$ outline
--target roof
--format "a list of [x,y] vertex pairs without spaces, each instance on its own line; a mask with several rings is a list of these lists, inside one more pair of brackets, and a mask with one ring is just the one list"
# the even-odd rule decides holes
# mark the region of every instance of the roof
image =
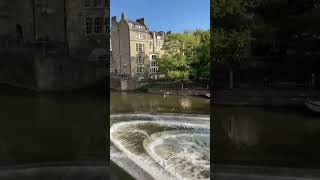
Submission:
[[161,36],[161,38],[164,34],[165,36],[165,32],[161,31],[157,32],[158,31],[151,31],[149,32],[152,37],[153,37],[153,33],[155,33],[155,36]]
[[[127,20],[128,22],[133,24],[136,25],[144,27],[146,31],[148,28],[147,29],[146,25],[143,24],[135,21],[129,20]],[[140,30],[142,29],[136,28],[134,25],[133,27],[135,29]]]
[[144,25],[138,22],[130,20],[128,20],[128,22],[133,24],[138,25],[144,26]]

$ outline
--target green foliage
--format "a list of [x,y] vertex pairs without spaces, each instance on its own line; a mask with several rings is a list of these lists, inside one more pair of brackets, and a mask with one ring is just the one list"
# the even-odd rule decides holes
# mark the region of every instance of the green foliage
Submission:
[[187,80],[189,75],[189,64],[186,58],[187,57],[183,55],[179,55],[178,53],[174,55],[168,54],[164,55],[159,61],[159,65],[160,71],[164,72],[169,78],[174,80],[183,81]]
[[214,40],[213,47],[213,62],[216,63],[222,63],[227,65],[231,68],[232,68],[236,65],[243,63],[245,63],[248,59],[249,54],[249,50],[248,48],[250,43],[252,39],[248,30],[238,31],[234,30],[226,31],[222,29],[217,29],[212,31],[212,35]]
[[228,67],[230,71],[230,88],[233,88],[233,69],[237,65],[247,62],[249,54],[250,41],[252,40],[250,29],[252,25],[248,19],[250,19],[250,9],[252,9],[256,6],[255,1],[249,0],[239,0],[235,1],[227,0],[213,0],[212,6],[211,6],[213,14],[213,24],[211,33],[212,51],[212,56],[213,64],[221,63]]
[[163,48],[165,53],[159,61],[159,65],[160,71],[166,73],[167,77],[175,80],[184,81],[188,79],[191,75],[199,77],[208,78],[210,73],[209,64],[210,35],[209,31],[197,30],[192,32],[188,31],[181,33],[172,34],[167,37],[164,44]]
[[214,2],[212,3],[211,4],[211,12],[213,12],[213,18],[220,18],[229,15],[243,14],[250,8],[255,7],[255,1],[251,0],[211,0]]
[[[224,24],[223,26],[213,27],[213,30],[211,31],[212,39],[212,44],[213,56],[212,58],[214,63],[222,63],[232,68],[238,64],[247,62],[249,54],[249,49],[250,41],[253,39],[251,35],[249,27],[244,24],[238,24],[237,27],[231,26],[234,28],[224,28],[225,26],[229,26]],[[236,1],[222,0],[213,0],[213,15],[215,19],[222,19],[228,16],[235,16],[233,15],[241,16],[245,16],[250,8],[255,8],[255,1],[249,0],[240,0]],[[228,21],[224,23],[228,23]]]
[[211,78],[210,77],[210,31],[196,30],[193,35],[194,35],[199,42],[198,45],[193,48],[191,52],[192,52],[190,59],[191,61],[191,75],[197,77],[207,79]]

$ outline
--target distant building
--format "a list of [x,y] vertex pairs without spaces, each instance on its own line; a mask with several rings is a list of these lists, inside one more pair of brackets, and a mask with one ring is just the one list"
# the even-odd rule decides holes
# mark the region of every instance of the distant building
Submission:
[[135,21],[128,20],[123,13],[119,22],[118,22],[116,16],[112,17],[112,21],[111,24],[112,28],[111,32],[112,52],[112,57],[110,65],[110,70],[112,74],[126,77],[134,79],[139,79],[148,77],[151,78],[158,78],[158,64],[157,59],[164,53],[162,49],[165,37],[167,33],[162,31],[158,32],[151,32],[145,23],[144,18],[138,19]]

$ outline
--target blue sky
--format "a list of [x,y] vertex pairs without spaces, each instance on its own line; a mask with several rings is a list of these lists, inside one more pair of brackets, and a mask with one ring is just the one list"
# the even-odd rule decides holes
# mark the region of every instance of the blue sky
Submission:
[[110,16],[117,16],[119,21],[121,17],[121,13],[124,12],[127,18],[131,20],[135,20],[139,18],[144,17],[147,25],[151,31],[164,31],[183,32],[184,30],[209,29],[210,25],[210,0],[144,0],[110,0]]

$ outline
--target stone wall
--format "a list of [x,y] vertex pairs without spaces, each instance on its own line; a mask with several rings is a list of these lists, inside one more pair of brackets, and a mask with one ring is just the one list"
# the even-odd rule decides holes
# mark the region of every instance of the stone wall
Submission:
[[142,85],[142,83],[138,81],[130,79],[116,78],[111,78],[110,81],[110,88],[118,90],[135,90],[141,87]]
[[63,54],[59,54],[58,51],[50,52],[45,51],[41,48],[37,49],[29,48],[20,49],[2,50],[0,54],[2,58],[0,62],[0,83],[4,83],[10,85],[38,91],[48,91],[71,90],[89,87],[107,82],[108,72],[107,64],[103,61],[93,61],[74,59]]
[[15,86],[27,88],[32,89],[36,89],[35,75],[34,66],[33,56],[32,52],[27,49],[15,49],[13,50],[3,51],[3,49],[0,53],[1,54],[0,69],[0,83],[3,83]]

